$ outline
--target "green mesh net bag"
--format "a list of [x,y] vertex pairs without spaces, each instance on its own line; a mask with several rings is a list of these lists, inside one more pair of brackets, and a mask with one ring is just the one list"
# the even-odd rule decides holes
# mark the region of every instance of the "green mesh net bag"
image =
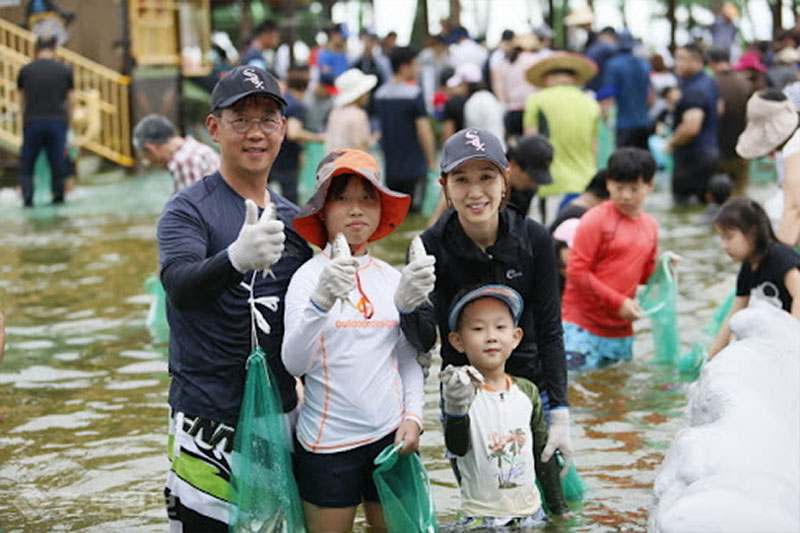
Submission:
[[735,287],[717,307],[712,314],[711,318],[702,331],[705,337],[704,342],[697,342],[693,343],[690,349],[681,356],[678,362],[678,368],[680,372],[690,374],[698,374],[708,357],[705,344],[710,343],[719,331],[731,310],[735,297],[736,292]]
[[400,455],[398,452],[402,444],[388,446],[373,460],[377,467],[373,473],[373,477],[379,496],[389,533],[431,533],[439,530],[435,515],[435,511],[430,489],[430,482],[421,460],[416,454]]
[[670,264],[673,254],[668,252],[661,255],[658,261],[657,267],[639,298],[639,303],[645,315],[650,316],[655,348],[655,362],[662,364],[675,364],[680,351],[680,341],[677,324],[676,304],[677,300],[677,283],[670,269]]
[[[566,501],[570,503],[577,503],[582,502],[587,489],[586,485],[577,470],[573,461],[570,465],[566,474],[561,479],[562,492]],[[546,512],[550,512],[546,502],[544,491],[538,478],[535,483],[541,497],[542,506]],[[563,468],[564,462],[563,456],[558,449],[554,455],[557,461],[559,469]]]
[[272,373],[267,364],[262,350],[256,347],[248,358],[245,390],[236,431],[232,458],[231,497],[229,528],[230,532],[280,532],[292,533],[305,531],[301,504],[293,473],[288,431]]
[[166,314],[166,296],[164,288],[157,275],[151,275],[144,281],[144,290],[153,296],[146,321],[146,325],[158,342],[166,342],[169,337],[169,327]]

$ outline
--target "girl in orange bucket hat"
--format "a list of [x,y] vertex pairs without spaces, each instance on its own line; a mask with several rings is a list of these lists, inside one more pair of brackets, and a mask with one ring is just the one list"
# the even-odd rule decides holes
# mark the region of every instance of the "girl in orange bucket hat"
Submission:
[[[411,198],[382,186],[378,164],[369,154],[358,150],[334,150],[320,162],[314,195],[298,214],[293,224],[298,234],[323,250],[296,271],[286,292],[282,360],[290,374],[304,378],[305,393],[296,428],[295,471],[309,531],[350,531],[358,504],[363,503],[365,516],[371,527],[380,530],[386,527],[372,475],[374,458],[387,446],[402,444],[401,453],[413,453],[417,448],[422,427],[423,371],[416,359],[416,353],[401,332],[395,298],[402,273],[368,253],[367,244],[393,232],[406,216]],[[429,267],[433,277],[432,258]]]

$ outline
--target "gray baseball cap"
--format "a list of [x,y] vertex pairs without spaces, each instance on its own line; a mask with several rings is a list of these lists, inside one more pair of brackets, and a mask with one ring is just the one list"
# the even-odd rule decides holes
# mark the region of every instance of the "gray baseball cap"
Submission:
[[457,132],[447,139],[443,146],[441,164],[441,174],[447,174],[463,163],[473,159],[483,159],[489,161],[503,171],[507,169],[509,165],[501,142],[495,135],[484,129],[468,128]]
[[451,331],[456,331],[459,318],[462,312],[467,305],[474,301],[482,298],[491,297],[499,300],[507,305],[513,318],[515,326],[518,325],[523,310],[524,304],[522,297],[518,292],[509,286],[497,284],[487,284],[465,292],[459,292],[455,298],[448,315],[448,326]]
[[274,77],[266,71],[260,68],[252,66],[240,66],[235,68],[219,80],[212,91],[211,100],[211,112],[228,107],[245,97],[254,94],[263,94],[275,100],[283,109],[288,104],[281,95],[280,87]]

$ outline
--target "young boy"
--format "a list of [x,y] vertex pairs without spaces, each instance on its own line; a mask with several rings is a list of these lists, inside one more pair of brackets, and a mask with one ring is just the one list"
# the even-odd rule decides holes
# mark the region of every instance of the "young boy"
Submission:
[[641,316],[642,311],[634,300],[637,285],[646,283],[654,269],[657,250],[658,225],[654,218],[641,210],[644,200],[652,190],[655,164],[649,152],[636,148],[621,148],[613,153],[609,160],[606,185],[611,199],[591,209],[583,216],[575,236],[567,268],[567,280],[562,302],[565,348],[570,369],[582,366],[590,368],[631,359],[633,335],[632,322]]
[[557,462],[553,459],[545,463],[541,461],[548,431],[537,387],[527,379],[511,376],[505,372],[505,362],[522,338],[522,330],[518,326],[523,306],[522,297],[513,289],[504,285],[483,285],[475,289],[458,294],[449,312],[449,341],[458,352],[465,354],[471,366],[447,367],[439,376],[443,383],[444,422],[446,447],[455,456],[460,478],[463,516],[459,525],[467,529],[506,527],[525,529],[538,525],[546,518],[535,482],[539,478],[549,510],[560,515],[568,512],[562,492]]

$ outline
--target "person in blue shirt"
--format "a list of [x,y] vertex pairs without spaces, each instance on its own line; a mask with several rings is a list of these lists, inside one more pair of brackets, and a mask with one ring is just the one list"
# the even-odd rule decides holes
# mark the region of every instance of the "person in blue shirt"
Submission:
[[271,20],[264,20],[254,29],[252,38],[247,49],[242,55],[240,61],[240,65],[245,66],[254,66],[267,71],[274,76],[276,76],[270,65],[268,65],[264,55],[265,50],[276,50],[280,43],[280,32],[276,23]]
[[605,64],[616,54],[616,42],[617,38],[616,31],[611,27],[604,27],[594,40],[584,51],[584,55],[593,61],[597,66],[598,70],[596,75],[586,84],[586,88],[597,93],[603,88],[605,77]]
[[349,64],[346,52],[346,40],[349,35],[345,24],[341,23],[328,27],[326,30],[328,40],[324,48],[321,49],[317,58],[317,65],[319,69],[320,82],[327,84],[333,84],[336,78],[349,68]]
[[694,197],[704,204],[709,180],[716,170],[719,157],[718,138],[718,108],[720,96],[716,81],[704,73],[704,53],[698,46],[690,44],[677,49],[675,56],[675,72],[681,79],[681,96],[677,103],[674,114],[675,128],[672,135],[665,143],[665,149],[674,152],[674,162],[672,188],[674,205],[687,205]]
[[[219,81],[211,95],[211,112],[205,120],[210,136],[220,147],[220,169],[173,196],[164,207],[157,229],[161,278],[167,297],[167,316],[170,328],[169,351],[169,371],[171,378],[168,400],[170,407],[168,450],[170,468],[164,493],[172,530],[214,532],[226,532],[232,489],[230,485],[232,448],[244,389],[247,358],[256,342],[267,356],[285,412],[293,411],[298,402],[295,380],[281,363],[284,299],[291,276],[313,254],[304,240],[291,227],[298,208],[267,186],[267,179],[286,132],[285,102],[275,79],[264,70],[250,66],[238,66]],[[252,327],[253,316],[257,316],[258,327]]]
[[618,35],[617,46],[617,54],[606,63],[604,71],[604,87],[613,89],[617,106],[616,127],[616,148],[631,146],[648,150],[648,138],[651,131],[648,110],[654,96],[649,79],[650,68],[648,62],[641,58],[634,56],[632,52],[637,42],[628,30],[624,30]]

